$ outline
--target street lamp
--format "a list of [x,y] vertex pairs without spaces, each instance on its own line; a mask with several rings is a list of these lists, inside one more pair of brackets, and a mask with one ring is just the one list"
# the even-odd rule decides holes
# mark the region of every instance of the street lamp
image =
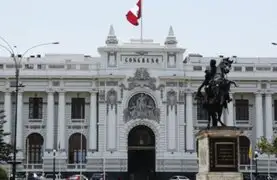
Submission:
[[275,42],[270,43],[275,46],[277,45],[277,43]]
[[255,176],[257,180],[258,172],[258,160],[259,152],[256,150],[254,153],[255,169]]
[[1,40],[6,44],[4,45],[0,44],[0,46],[8,52],[12,58],[14,62],[15,68],[15,77],[16,81],[14,86],[12,87],[15,87],[15,105],[14,122],[14,126],[13,153],[12,170],[13,178],[11,179],[15,180],[16,178],[16,163],[17,165],[16,158],[16,154],[17,148],[16,150],[17,142],[17,118],[18,100],[18,96],[19,88],[21,87],[25,87],[21,84],[19,84],[19,77],[20,65],[22,60],[27,53],[31,50],[38,47],[42,46],[51,45],[55,45],[60,43],[58,42],[43,43],[35,45],[27,49],[22,55],[14,52],[16,51],[14,50],[15,46],[12,47],[4,38],[0,36],[0,40]]
[[53,153],[53,180],[57,179],[56,178],[55,166],[56,162],[55,163],[56,158],[55,160],[56,152],[56,151],[54,148]]

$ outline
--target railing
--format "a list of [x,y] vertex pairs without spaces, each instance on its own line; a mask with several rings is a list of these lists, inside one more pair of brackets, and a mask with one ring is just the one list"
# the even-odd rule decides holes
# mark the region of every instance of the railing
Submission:
[[43,122],[43,118],[39,119],[29,119],[28,121],[31,123],[39,123]]
[[85,170],[86,168],[86,164],[67,164],[67,168],[70,169],[80,169]]
[[[239,168],[240,172],[245,173],[250,173],[252,170],[253,175],[254,173],[255,175],[256,167],[255,165],[252,165],[252,167],[249,165],[239,165]],[[268,170],[268,167],[266,166],[258,166],[258,174],[267,174]],[[271,166],[270,168],[270,172],[276,174],[277,172],[277,166]]]
[[24,169],[43,169],[43,164],[27,164],[29,165],[25,164],[24,165]]
[[239,164],[239,168],[240,172],[251,172],[251,169],[254,174],[255,171],[255,165],[252,165],[252,168],[251,165],[245,165],[241,164],[240,166]]
[[71,123],[87,123],[87,120],[84,118],[75,119],[71,118]]
[[253,174],[252,177],[252,179],[251,178],[250,174],[244,174],[243,180],[244,178],[244,180],[277,180],[277,175],[275,175],[271,174],[270,177],[270,179],[267,174],[258,174],[257,177]]
[[[80,70],[87,71],[93,69],[94,69],[95,64],[93,63],[81,62],[70,64],[68,64],[65,62],[61,63],[57,63],[49,64],[48,63],[40,64],[38,63],[24,64],[20,66],[21,70],[59,70]],[[10,63],[4,64],[1,63],[0,65],[0,69],[5,70],[13,69],[14,68],[14,64],[8,64]]]

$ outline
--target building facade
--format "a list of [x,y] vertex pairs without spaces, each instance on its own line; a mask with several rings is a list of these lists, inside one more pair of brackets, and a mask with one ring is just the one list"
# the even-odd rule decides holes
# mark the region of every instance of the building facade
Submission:
[[[194,98],[195,93],[204,77],[204,71],[209,64],[209,60],[213,58],[220,62],[220,57],[203,57],[198,54],[190,54],[185,57],[185,49],[178,47],[176,38],[171,27],[163,46],[150,40],[138,41],[132,39],[130,43],[119,44],[112,25],[106,40],[106,45],[98,48],[99,57],[74,54],[54,54],[31,56],[22,60],[20,71],[20,82],[25,86],[20,89],[18,97],[17,147],[17,159],[21,161],[16,171],[25,173],[26,171],[52,173],[54,158],[56,166],[56,171],[65,175],[82,172],[90,176],[96,172],[107,172],[115,178],[141,177],[146,175],[150,177],[155,175],[165,179],[174,174],[183,174],[191,177],[198,173],[195,134],[207,125],[207,115],[198,102]],[[224,112],[223,121],[230,126],[236,126],[244,130],[244,135],[240,139],[240,168],[242,172],[250,172],[249,148],[251,144],[255,150],[255,141],[262,136],[271,137],[277,134],[277,63],[274,65],[274,58],[241,58],[233,56],[234,63],[229,78],[237,82],[240,87],[231,89],[232,102],[228,106],[228,112]],[[5,110],[7,121],[4,128],[6,132],[14,132],[14,124],[15,100],[13,84],[15,80],[13,61],[8,57],[1,57],[0,62],[0,108]],[[266,173],[268,169],[267,156],[261,155],[258,161],[258,171]],[[271,172],[277,173],[276,159],[271,158]],[[12,142],[13,135],[5,138],[6,142]]]

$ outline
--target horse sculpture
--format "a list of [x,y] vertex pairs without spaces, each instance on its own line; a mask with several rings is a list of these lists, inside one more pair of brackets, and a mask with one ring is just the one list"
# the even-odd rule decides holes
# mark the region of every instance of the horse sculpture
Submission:
[[[229,95],[230,88],[232,84],[236,87],[237,87],[237,85],[234,81],[228,80],[226,76],[230,71],[233,61],[228,58],[223,58],[217,66],[215,65],[216,61],[212,59],[210,62],[210,70],[206,70],[205,72],[206,74],[205,79],[202,84],[198,89],[198,91],[196,95],[196,99],[199,100],[202,104],[203,108],[207,111],[208,115],[208,123],[207,128],[210,128],[210,124],[212,119],[212,126],[214,127],[218,126],[218,122],[222,125],[220,126],[225,126],[225,124],[221,121],[221,117],[223,112],[223,108],[227,109],[228,102],[232,101],[232,100]],[[201,90],[204,86],[205,88],[205,95],[201,94]]]

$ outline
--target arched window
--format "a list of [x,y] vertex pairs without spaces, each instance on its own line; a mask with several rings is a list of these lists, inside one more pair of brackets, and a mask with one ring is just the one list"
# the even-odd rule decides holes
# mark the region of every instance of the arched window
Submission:
[[245,165],[251,164],[250,163],[249,154],[250,140],[245,136],[241,136],[240,138],[239,136],[239,140],[240,154],[240,164]]
[[36,133],[33,133],[29,135],[26,140],[26,161],[31,164],[39,164],[43,163],[42,157],[43,155],[43,142],[44,142],[43,138],[40,134]]
[[128,146],[155,146],[155,136],[152,130],[148,127],[143,125],[140,125],[135,127],[129,132],[128,139]]
[[86,163],[86,152],[87,142],[86,138],[83,134],[79,133],[74,133],[76,134],[72,134],[69,139],[69,143],[68,156],[69,154],[68,160],[69,164],[75,164],[82,163]]

